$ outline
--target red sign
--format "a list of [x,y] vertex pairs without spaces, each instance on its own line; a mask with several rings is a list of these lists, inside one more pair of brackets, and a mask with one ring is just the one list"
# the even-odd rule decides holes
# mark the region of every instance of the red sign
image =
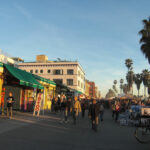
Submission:
[[4,103],[5,93],[5,88],[2,89],[1,102],[1,106],[4,107]]
[[43,99],[43,93],[39,93],[37,97],[36,103],[34,108],[34,112],[33,114],[34,116],[37,112],[37,116],[39,116],[41,108],[42,101]]

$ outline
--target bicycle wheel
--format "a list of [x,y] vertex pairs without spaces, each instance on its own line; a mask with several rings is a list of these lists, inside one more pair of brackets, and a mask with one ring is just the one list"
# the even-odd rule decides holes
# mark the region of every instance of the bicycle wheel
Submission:
[[136,138],[138,142],[142,143],[146,143],[150,142],[150,128],[142,127],[137,127],[135,131],[135,138]]

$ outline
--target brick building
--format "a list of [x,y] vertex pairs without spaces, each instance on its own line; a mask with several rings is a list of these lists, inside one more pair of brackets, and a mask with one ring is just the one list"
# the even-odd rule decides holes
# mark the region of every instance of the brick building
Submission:
[[92,82],[90,81],[88,82],[90,86],[89,89],[89,97],[92,98],[96,98],[96,89],[95,82]]

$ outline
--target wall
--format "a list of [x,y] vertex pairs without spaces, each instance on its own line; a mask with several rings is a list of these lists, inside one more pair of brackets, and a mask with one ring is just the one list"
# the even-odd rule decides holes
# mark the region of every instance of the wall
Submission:
[[[34,62],[36,63],[23,63],[19,64],[19,68],[23,70],[27,70],[25,71],[30,72],[30,70],[33,70],[33,73],[43,77],[51,80],[56,79],[63,79],[63,84],[67,85],[67,79],[73,79],[74,83],[73,84],[75,85],[71,86],[68,86],[73,89],[78,90],[84,93],[85,91],[85,83],[84,78],[85,80],[85,75],[82,68],[79,66],[78,62],[60,62],[44,63],[38,63]],[[55,75],[53,74],[53,70],[57,70],[55,69],[63,69],[63,75]],[[73,69],[74,71],[74,75],[68,75],[67,73],[67,69]],[[79,80],[83,83],[83,87],[82,89],[79,85],[78,87],[78,80]],[[43,71],[43,73],[35,73],[35,71],[37,68],[40,72],[41,68]],[[78,71],[80,71],[83,76],[84,79],[83,79],[78,75]],[[49,72],[48,74],[47,70],[51,70],[50,74]]]

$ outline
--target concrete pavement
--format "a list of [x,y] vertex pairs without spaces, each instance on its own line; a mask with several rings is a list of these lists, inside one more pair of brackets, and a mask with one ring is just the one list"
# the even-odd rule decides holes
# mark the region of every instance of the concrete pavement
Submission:
[[0,147],[5,150],[10,150],[8,149],[15,150],[27,150],[25,149],[32,150],[45,150],[49,149],[54,150],[71,150],[69,149],[78,150],[82,150],[86,149],[91,150],[144,150],[150,150],[150,143],[146,144],[141,144],[136,141],[133,134],[134,132],[134,128],[121,126],[112,120],[110,111],[106,110],[104,117],[104,122],[99,125],[99,130],[97,134],[91,130],[90,122],[87,116],[83,119],[79,116],[77,124],[75,127],[72,123],[72,119],[67,123],[62,122],[63,118],[63,115],[57,114],[51,114],[39,117],[41,118],[34,117],[30,114],[24,114],[17,112],[13,120],[4,119],[0,119]]

